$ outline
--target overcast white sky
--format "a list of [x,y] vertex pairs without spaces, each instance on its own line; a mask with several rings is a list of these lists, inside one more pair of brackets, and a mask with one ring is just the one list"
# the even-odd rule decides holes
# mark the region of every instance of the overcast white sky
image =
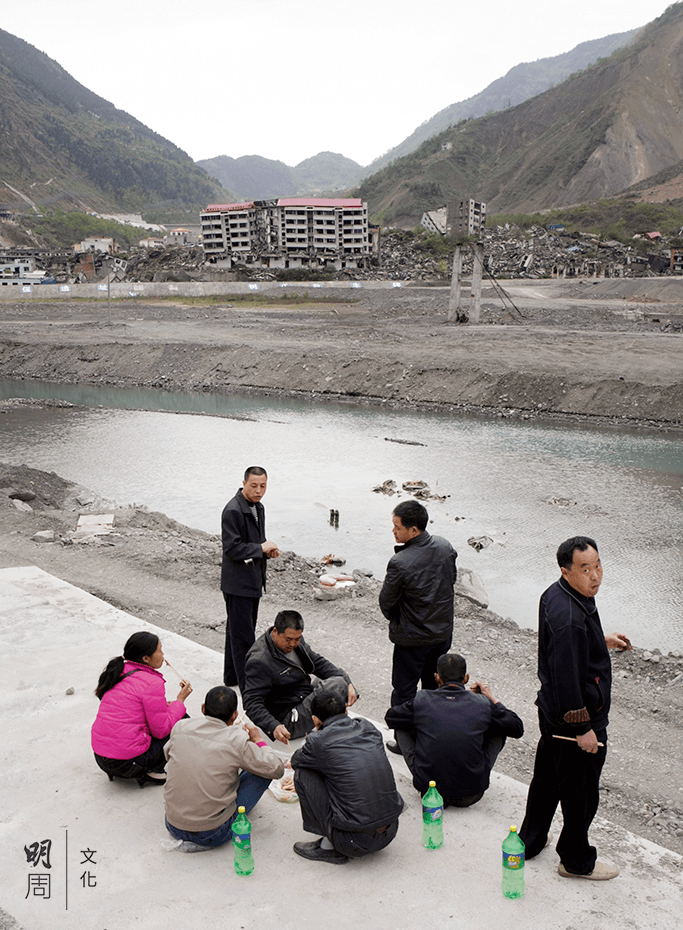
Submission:
[[78,81],[184,149],[193,159],[257,154],[293,165],[322,151],[338,152],[364,165],[405,139],[417,126],[448,105],[473,96],[516,64],[564,53],[581,42],[645,25],[669,7],[669,0],[516,0],[322,0],[59,0],[0,0],[0,27],[28,41],[63,66]]

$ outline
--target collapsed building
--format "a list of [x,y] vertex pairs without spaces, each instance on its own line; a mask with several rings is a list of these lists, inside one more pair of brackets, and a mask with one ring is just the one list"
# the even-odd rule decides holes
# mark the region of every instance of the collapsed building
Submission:
[[292,198],[209,205],[201,215],[202,243],[207,260],[230,268],[246,265],[268,269],[342,270],[367,268],[372,258],[379,254],[379,229],[369,226],[367,204],[358,198]]
[[461,200],[455,200],[447,205],[436,210],[425,212],[421,218],[420,225],[431,232],[446,236],[480,236],[485,228],[487,211],[486,204],[469,197]]

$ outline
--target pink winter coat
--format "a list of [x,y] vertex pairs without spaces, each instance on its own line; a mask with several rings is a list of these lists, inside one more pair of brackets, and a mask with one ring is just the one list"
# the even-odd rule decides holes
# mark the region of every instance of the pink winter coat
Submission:
[[91,730],[91,745],[95,753],[106,758],[119,759],[131,759],[145,752],[151,744],[151,736],[162,738],[168,736],[174,724],[187,712],[184,703],[178,700],[167,703],[165,692],[165,679],[160,672],[144,664],[125,661],[123,674],[135,671],[106,692],[101,701],[96,719]]

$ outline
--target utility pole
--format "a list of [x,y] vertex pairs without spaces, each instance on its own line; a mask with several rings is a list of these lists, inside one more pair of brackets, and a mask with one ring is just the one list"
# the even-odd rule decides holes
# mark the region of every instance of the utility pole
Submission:
[[481,292],[483,271],[484,249],[481,242],[476,242],[473,246],[473,263],[472,286],[472,312],[470,317],[470,321],[475,324],[479,324],[480,316]]
[[473,268],[471,290],[466,307],[461,298],[462,250],[462,245],[456,245],[453,260],[452,275],[447,322],[467,323],[468,322],[479,323],[480,315],[481,291],[483,271],[484,249],[482,242],[478,242],[471,245],[473,256]]
[[452,274],[447,322],[452,322],[456,321],[460,303],[461,285],[460,278],[462,262],[461,245],[456,245],[453,259]]

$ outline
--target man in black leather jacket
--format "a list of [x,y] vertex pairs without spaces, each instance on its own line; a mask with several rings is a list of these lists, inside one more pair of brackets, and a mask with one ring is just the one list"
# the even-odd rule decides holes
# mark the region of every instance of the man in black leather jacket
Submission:
[[279,556],[278,546],[265,538],[265,511],[261,500],[267,489],[267,474],[264,468],[253,466],[246,469],[242,487],[226,505],[222,513],[222,552],[221,588],[226,606],[226,627],[224,669],[224,685],[229,686],[239,685],[244,690],[244,666],[246,654],[254,642],[259,603],[265,588],[267,559]]
[[348,718],[343,700],[333,694],[318,693],[312,700],[311,711],[316,730],[308,736],[303,747],[294,753],[291,761],[295,772],[295,788],[299,798],[304,830],[320,836],[319,841],[294,843],[294,851],[303,858],[343,865],[350,858],[359,858],[382,849],[389,845],[397,833],[399,816],[403,808],[403,800],[397,790],[392,769],[385,754],[380,732],[365,718]]
[[[389,621],[389,639],[393,643],[391,707],[403,704],[415,697],[419,681],[423,689],[435,689],[436,660],[448,651],[452,642],[454,587],[457,576],[456,563],[457,553],[445,538],[430,535],[426,530],[428,515],[426,508],[415,500],[401,502],[393,511],[393,534],[397,543],[395,554],[389,561],[385,578],[379,597],[380,610]],[[395,743],[388,743],[388,748],[400,753]]]
[[245,670],[244,707],[249,718],[271,738],[287,744],[289,739],[303,736],[314,728],[310,708],[314,695],[321,690],[335,693],[350,707],[357,699],[358,695],[347,673],[311,649],[303,638],[304,620],[298,611],[289,610],[279,612],[272,627],[257,640],[248,652]]

